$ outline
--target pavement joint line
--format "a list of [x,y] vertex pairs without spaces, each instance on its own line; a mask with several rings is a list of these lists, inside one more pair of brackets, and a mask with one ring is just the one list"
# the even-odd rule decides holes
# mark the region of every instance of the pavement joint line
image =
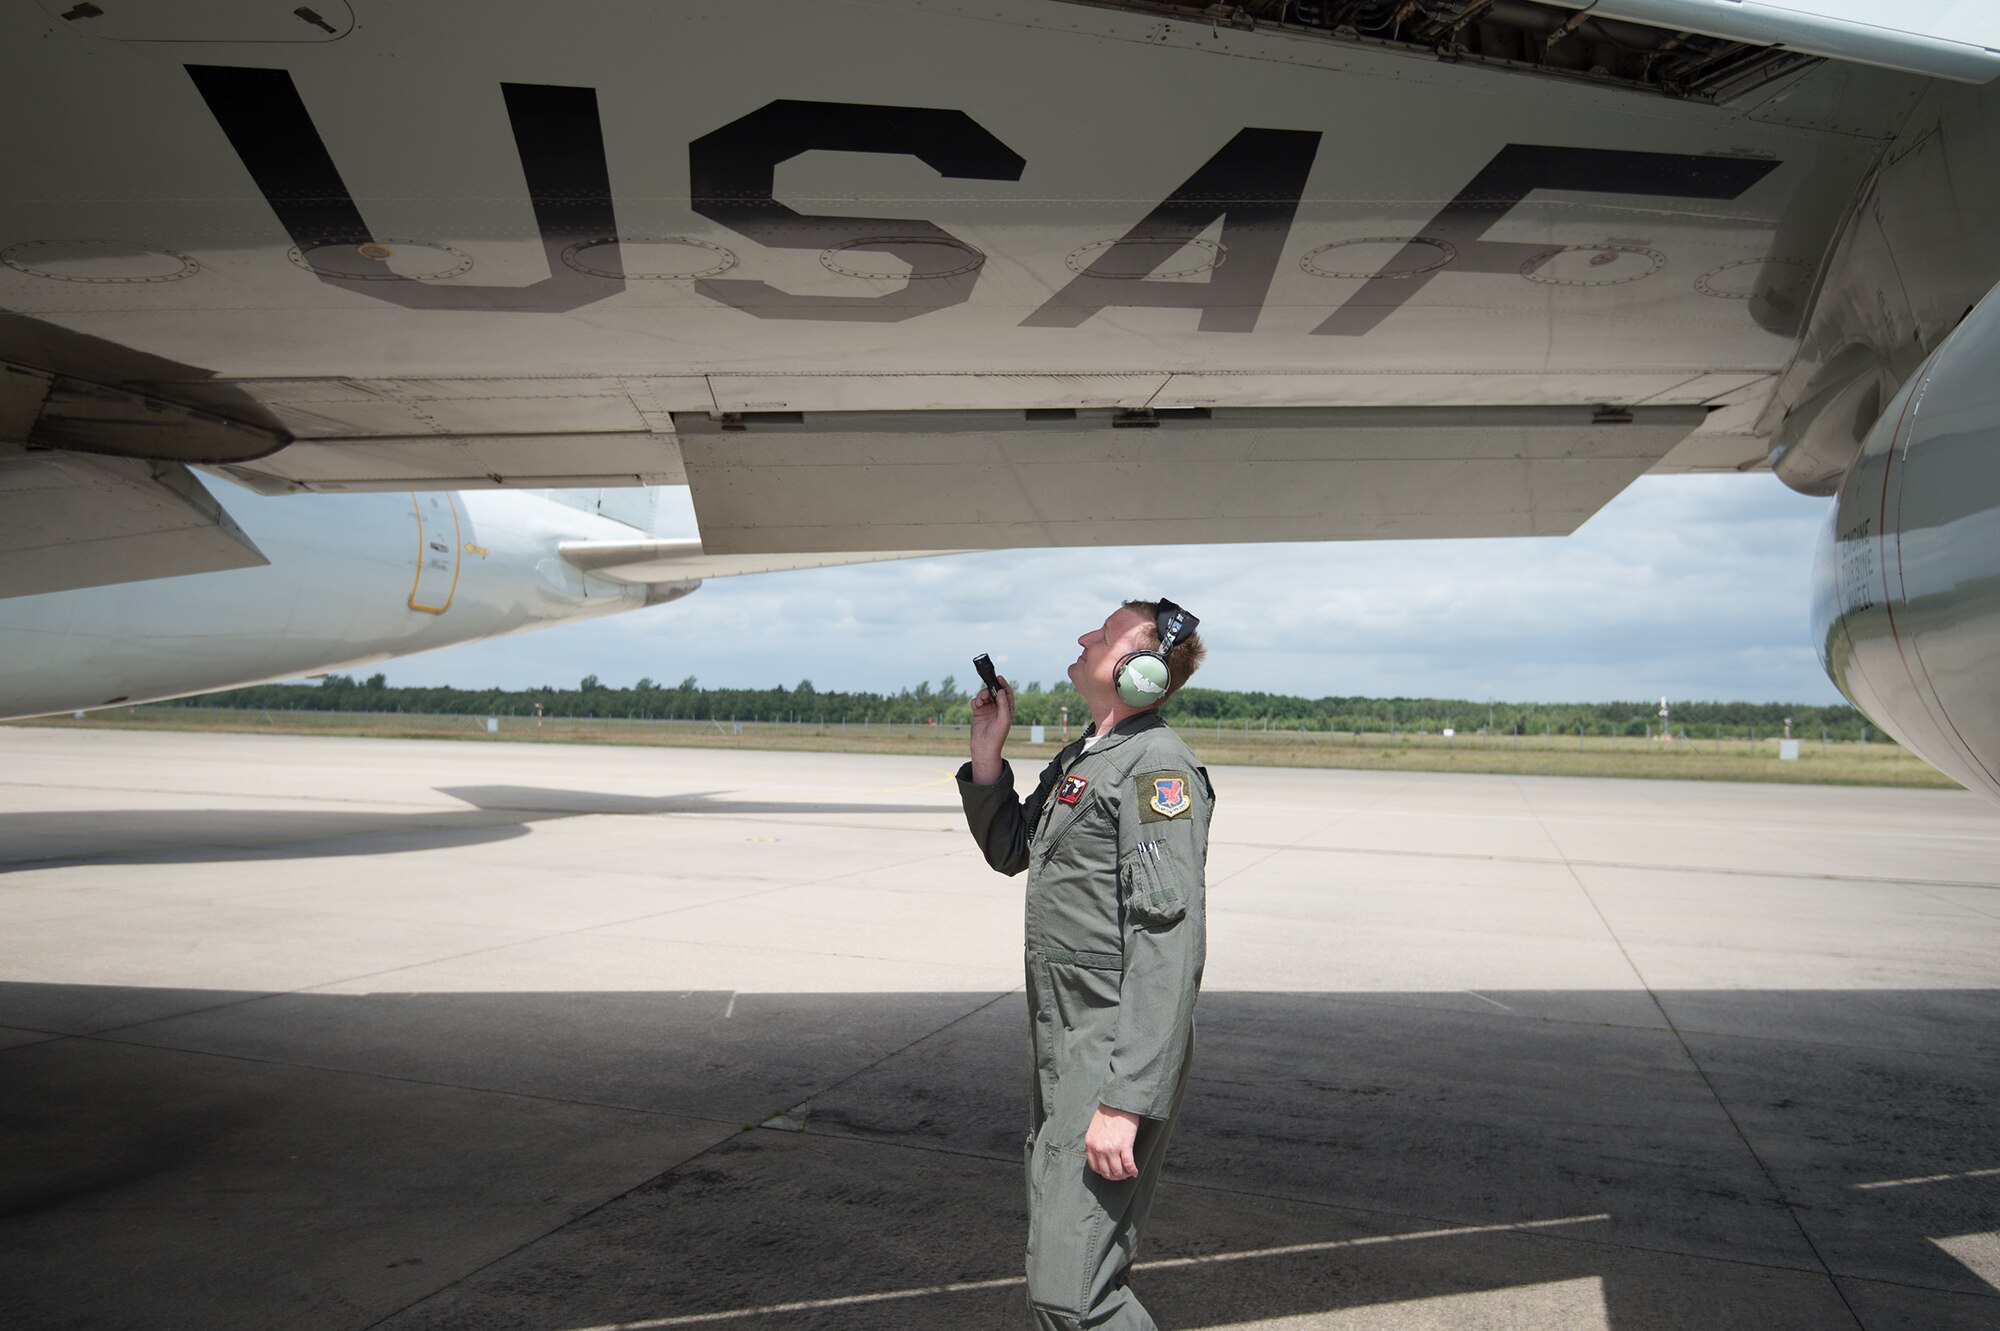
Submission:
[[1226,884],[1264,865],[1289,850],[1309,849],[1302,844],[1309,837],[1318,835],[1347,821],[1375,810],[1392,799],[1407,786],[1407,782],[1402,785],[1394,785],[1377,798],[1344,811],[1330,821],[1320,824],[1287,845],[1270,846],[1266,843],[1211,842],[1211,846],[1218,844],[1269,850],[1265,855],[1218,878],[1204,888]]
[[[453,1287],[588,1218],[646,1187],[684,1168],[747,1131],[757,1130],[739,1125],[737,1130],[627,1189],[567,1218],[540,1234],[458,1275],[445,1286],[422,1295],[371,1323],[363,1331],[383,1324],[435,1296],[446,1288]],[[878,1058],[794,1105],[807,1103],[905,1051],[916,1044],[943,1032],[1010,996],[1010,991],[995,996],[933,1030]],[[779,1110],[780,1116],[790,1110]]]
[[[1962,1062],[1970,1060],[2000,1061],[2000,1051],[1989,1053],[1956,1049],[1912,1049],[1911,1045],[1865,1043],[1844,1039],[1818,1039],[1800,1036],[1773,1036],[1685,1025],[1650,1026],[1621,1021],[1598,1020],[1514,1011],[1512,1019],[1659,1035],[1690,1034],[1712,1039],[1808,1047],[1826,1046],[1835,1048],[1947,1057]],[[1503,1020],[1481,1009],[1451,1008],[1429,1004],[1402,1002],[1365,993],[1338,993],[1330,996],[1332,1001],[1419,1011],[1439,1017],[1456,1016],[1482,1020]],[[1281,994],[1288,991],[1255,991],[1219,990],[1215,992]],[[1736,991],[1718,989],[1693,992],[1731,993]],[[1964,992],[1991,992],[1988,988]]]
[[1940,1293],[1960,1298],[1983,1299],[2000,1303],[2000,1289],[1972,1290],[1917,1284],[1908,1281],[1856,1274],[1843,1274],[1836,1277],[1838,1281],[1855,1284],[1880,1286],[1898,1289],[1916,1290],[1928,1293]]
[[[1170,1172],[1162,1175],[1161,1186],[1171,1191],[1192,1191],[1264,1201],[1396,1221],[1442,1225],[1467,1225],[1478,1223],[1463,1218],[1358,1205],[1281,1192],[1226,1186],[1221,1184],[1177,1178]],[[938,1155],[976,1161],[1015,1171],[1022,1167],[1017,1154],[996,1154],[935,1144],[856,1134],[837,1130],[782,1129],[760,1124],[759,1129],[817,1140]],[[1757,1268],[1811,1274],[1808,1269],[1728,1257],[1711,1256],[1606,1239],[1556,1236],[1564,1241]]]
[[[1012,973],[1012,968],[997,965],[991,966],[936,960],[917,961],[907,957],[786,946],[763,943],[746,943],[678,938],[639,934],[614,934],[604,936],[615,940],[665,943],[683,946],[743,952],[767,952],[773,954],[890,963],[907,966],[923,966],[954,971]],[[596,929],[615,926],[595,926],[590,930],[576,932],[595,935]]]
[[[1441,1017],[1455,1016],[1480,1020],[1530,1020],[1552,1025],[1567,1025],[1659,1035],[1690,1034],[1711,1039],[1804,1047],[1823,1046],[1852,1050],[1903,1053],[1915,1052],[1926,1056],[1983,1059],[2000,1058],[2000,1053],[1985,1055],[1963,1051],[1913,1050],[1906,1044],[1883,1044],[1859,1043],[1849,1040],[1817,1039],[1795,1036],[1772,1036],[1692,1026],[1648,1026],[1627,1022],[1568,1017],[1552,1014],[1523,1013],[1516,1009],[1507,1009],[1510,1017],[1498,1018],[1482,1009],[1450,1008],[1429,1004],[1405,1002],[1365,993],[1337,993],[1322,996],[1333,1002],[1347,1002],[1419,1012]],[[319,994],[327,985],[350,983],[345,979],[325,981],[321,985],[292,990],[278,990],[247,994],[230,1001],[142,1019],[134,1022],[88,1031],[66,1031],[15,1025],[12,1029],[43,1035],[47,1038],[0,1049],[0,1058],[16,1048],[25,1048],[54,1039],[98,1039],[156,1024],[218,1011],[248,1003],[295,996],[342,996]],[[209,1052],[177,1046],[129,1041],[140,1047],[170,1049],[193,1053]],[[1268,994],[1291,995],[1290,991],[1214,990],[1219,993]],[[302,1067],[318,1067],[327,1071],[342,1071],[313,1064],[296,1064]],[[804,953],[804,955],[850,956],[853,954]],[[796,952],[801,950],[772,948],[763,950]],[[266,1061],[289,1066],[280,1060],[251,1060]],[[453,1085],[457,1083],[438,1082],[422,1084]],[[1019,992],[1020,985],[1015,985],[1009,992]],[[365,979],[374,977],[365,975],[353,978]],[[438,959],[455,961],[458,957]],[[575,1103],[600,1103],[589,1101],[579,1101]]]
[[8,1029],[37,1037],[37,1038],[17,1042],[0,1049],[0,1058],[4,1058],[18,1050],[33,1048],[66,1039],[86,1038],[73,1033],[47,1030],[33,1027],[13,1026]]
[[[312,883],[298,887],[253,888],[224,896],[184,898],[188,901],[255,904],[254,898],[285,894],[297,895],[323,890],[328,885]],[[714,904],[760,894],[769,889],[793,886],[809,886],[814,884],[771,883],[768,879],[756,879],[754,885],[734,896],[717,897],[708,902],[689,903],[693,905]],[[593,867],[591,871],[593,877],[613,876],[635,878],[645,882],[658,882],[659,874],[630,870],[600,869]],[[486,927],[473,920],[437,920],[419,916],[404,917],[411,923],[424,922],[466,927]],[[377,881],[408,885],[410,879],[385,877]],[[733,881],[725,878],[710,877],[705,880],[717,884]],[[317,913],[350,914],[354,911],[321,910]],[[659,914],[671,913],[685,907],[673,907]],[[111,890],[131,892],[135,889],[116,888]],[[606,924],[622,923],[626,921],[613,919]],[[171,902],[181,898],[164,898]],[[421,875],[412,875],[417,879],[421,880]],[[474,865],[475,871],[482,866]]]
[[1569,869],[1588,868],[1721,876],[1768,878],[1820,882],[1846,882],[1901,887],[1933,887],[1979,889],[2000,889],[2000,882],[1967,880],[1906,878],[1881,875],[1861,875],[1780,870],[1744,869],[1712,866],[1592,860],[1493,853],[1434,851],[1343,846],[1275,845],[1271,843],[1218,841],[1213,844],[1252,849],[1297,850],[1309,853],[1541,865]]
[[[537,937],[518,941],[529,942],[548,938],[587,934],[715,906],[731,904],[778,892],[825,886],[855,874],[904,868],[952,856],[922,855],[913,859],[885,865],[873,865],[820,878],[765,885],[732,895],[679,905],[665,909],[566,929],[533,931]],[[338,910],[265,904],[249,899],[252,895],[267,895],[271,893],[259,891],[226,898],[199,898],[195,900],[291,914],[370,918],[367,914],[354,910]],[[460,928],[490,928],[471,921],[437,921],[411,917],[412,922],[441,923]],[[723,947],[757,948],[762,945],[746,944],[703,944]],[[165,898],[157,905],[168,906],[187,903]],[[809,953],[809,955],[840,955],[863,956],[867,954]],[[801,949],[770,948],[775,951],[805,951]],[[323,983],[346,983],[346,980],[332,980]],[[882,960],[901,960],[896,958],[868,958]],[[71,915],[53,918],[76,918]],[[661,939],[655,941],[686,941]],[[434,964],[426,961],[417,965]],[[634,872],[631,876],[644,876]]]
[[[1602,1021],[1585,1017],[1563,1017],[1554,1013],[1526,1013],[1510,1008],[1515,1018],[1557,1025],[1580,1025],[1608,1031],[1635,1031],[1644,1035],[1672,1035],[1676,1030],[1703,1037],[1779,1045],[1824,1045],[1838,1049],[1874,1049],[1891,1053],[1921,1053],[1956,1059],[2000,1059],[2000,1053],[1981,1053],[1959,1049],[1913,1049],[1907,1044],[1857,1043],[1851,1039],[1814,1039],[1800,1035],[1763,1035],[1688,1025],[1637,1025],[1631,1021]],[[1395,1007],[1404,1011],[1421,1011],[1437,1017],[1471,1017],[1481,1022],[1501,1019],[1477,1007],[1439,1007],[1434,1003],[1408,1003],[1373,993],[1323,993],[1301,990],[1297,997],[1323,997],[1335,1003],[1359,1003],[1365,1007]],[[1212,993],[1253,993],[1267,997],[1285,994],[1271,989],[1212,989]],[[1728,989],[1702,989],[1701,993],[1733,993]],[[1966,989],[1966,993],[1988,993],[1988,989]],[[1468,989],[1452,989],[1451,993],[1473,993]]]
[[782,1108],[764,1122],[790,1115],[794,1111],[864,1075],[892,1059],[974,1017],[1019,991],[1020,985],[998,993],[930,1031],[914,1038],[804,1098]]
[[[1919,883],[1906,884],[1914,892],[1944,904],[1950,905],[1986,918],[2000,919],[2000,910],[1989,910],[1969,902],[1961,902],[1948,897],[1941,896],[1928,885]],[[1949,885],[1962,887],[1968,885]]]
[[1251,862],[1204,884],[1204,892],[1211,888],[1228,883],[1255,869],[1260,867],[1290,850],[1299,848],[1296,842],[1289,846],[1272,847],[1264,854]]
[[[136,898],[129,903],[131,916],[156,910],[200,906],[218,906],[299,916],[374,919],[378,914],[363,910],[305,906],[261,900],[278,894],[319,891],[325,885],[315,884],[302,888],[252,888],[237,892],[205,896],[151,896],[128,889],[70,889],[78,894],[106,890],[124,892]],[[672,908],[646,915],[617,919],[581,927],[578,931],[614,927],[705,905],[723,904],[756,896],[787,886],[813,886],[808,883],[760,887],[740,894]],[[468,919],[443,919],[416,915],[401,917],[409,924],[427,924],[454,928],[489,929],[495,926]],[[40,924],[100,916],[102,910],[82,909],[70,913],[38,917],[27,923]]]
[[415,1308],[449,1289],[454,1288],[483,1272],[524,1252],[537,1244],[590,1217],[689,1165],[741,1135],[742,1127],[737,1123],[737,1130],[675,1162],[666,1168],[599,1202],[565,1218],[540,1234],[526,1239],[504,1252],[461,1272],[442,1285],[418,1296],[361,1327],[358,1331],[371,1331]]
[[[726,810],[668,810],[659,815],[569,815],[579,816],[695,816],[707,819],[752,825],[769,825],[809,827],[847,831],[882,833],[897,833],[914,836],[963,835],[962,828],[912,827],[880,823],[823,821],[765,812],[733,812]],[[947,812],[914,808],[906,816],[945,817]]]
[[[0,1058],[18,1048],[29,1048],[63,1039],[84,1040],[126,1048],[325,1073],[331,1075],[364,1078],[561,1105],[725,1125],[741,1130],[743,1121],[734,1117],[717,1117],[676,1110],[660,1109],[425,1078],[374,1070],[338,1067],[317,1063],[185,1047],[181,1045],[115,1038],[119,1032],[128,1032],[144,1026],[237,1005],[232,1002],[92,1032],[42,1032],[38,1028],[12,1027],[47,1035],[44,1039],[0,1050]],[[1019,991],[1017,987],[999,993],[934,1029],[918,1036],[779,1111],[779,1116],[828,1092]],[[297,990],[251,996],[245,1002],[312,992]]]
[[[778,1119],[832,1092],[890,1059],[975,1016],[1018,990],[1006,992],[926,1034],[801,1100],[758,1125],[758,1129],[812,1138],[983,1161],[999,1166],[1018,1165],[1011,1155],[990,1154],[982,1151],[834,1130],[814,1130],[807,1126],[780,1128],[771,1126]],[[1161,1181],[1174,1188],[1267,1200],[1272,1200],[1353,1214],[1361,1214],[1408,1221],[1444,1224],[1468,1224],[1456,1218],[1371,1208],[1290,1195],[1285,1193],[1236,1188],[1205,1182],[1176,1179],[1169,1175]],[[1808,1247],[1817,1263],[1817,1268],[1709,1255],[1649,1245],[1603,1239],[1558,1235],[1563,1240],[1650,1254],[1807,1275],[1833,1275],[1808,1239]],[[1641,1029],[1664,1035],[1673,1033],[1650,1027]],[[1930,1286],[1910,1286],[1927,1290]]]
[[[1002,1289],[1026,1284],[1024,1275],[948,1283],[691,1314],[591,1325],[573,1331],[658,1331],[792,1313],[830,1310],[942,1295]],[[1141,1261],[1133,1264],[1134,1271],[1154,1271],[1218,1265],[1269,1258],[1331,1252],[1391,1244],[1520,1231],[1609,1220],[1609,1215],[1597,1214],[1490,1225],[1453,1227],[1393,1235],[1372,1235],[1270,1248]]]
[[[733,904],[774,893],[821,887],[864,873],[877,873],[910,867],[957,856],[959,851],[945,855],[927,854],[889,864],[867,866],[815,879],[774,885],[739,894],[562,931],[549,936],[580,936],[716,906]],[[686,940],[655,939],[648,935],[633,935],[637,938],[694,945],[783,952],[820,956],[843,956],[852,959],[901,961],[905,959],[861,954],[826,952],[749,943],[736,944]]]
[[247,1003],[282,996],[287,993],[304,991],[275,991],[243,992],[224,1002],[199,1006],[176,1012],[148,1017],[87,1032],[75,1033],[76,1038],[99,1038],[160,1022],[231,1008]]
[[[718,1117],[671,1109],[662,1109],[433,1079],[375,1070],[333,1066],[324,1064],[115,1038],[103,1033],[80,1033],[52,1037],[92,1042],[150,1052],[219,1060],[256,1066],[291,1069],[349,1078],[358,1078],[583,1109],[716,1125],[730,1128],[732,1137],[743,1128],[740,1118]],[[19,1049],[52,1042],[45,1039]],[[1,1058],[12,1050],[0,1050]]]
[[[1815,837],[1847,837],[1874,845],[1873,829],[1854,827],[1852,820],[1815,822],[1730,821],[1726,813],[1671,806],[1644,814],[1584,814],[1565,812],[1552,815],[1556,824],[1567,829],[1640,829],[1650,831],[1687,824],[1697,824],[1755,840],[1761,837],[1808,834]],[[1527,823],[1535,817],[1532,804],[1520,812],[1453,811],[1454,823]],[[1926,832],[1925,843],[1954,842],[2000,843],[2000,833],[1973,830],[1945,831]],[[1259,801],[1259,808],[1268,813],[1327,813],[1324,806]],[[1438,812],[1427,809],[1389,809],[1381,815],[1390,819],[1436,819]],[[1509,774],[1500,779],[1512,782],[1536,782],[1562,778],[1545,778],[1530,774]],[[1341,817],[1373,809],[1383,801],[1378,800],[1344,809]],[[1887,788],[1848,788],[1855,795],[1886,793]],[[1978,823],[1992,826],[1982,808]],[[1833,791],[1835,787],[1818,787],[1819,792]]]
[[536,934],[523,938],[355,975],[334,978],[287,990],[275,990],[243,995],[229,1001],[107,1028],[97,1034],[108,1034],[158,1022],[218,1011],[274,998],[319,994],[330,986],[357,983],[427,966],[442,964],[564,936],[581,931],[556,931]]
[[[471,957],[566,937],[582,937],[603,926],[594,925],[575,929],[536,932],[527,937],[351,976],[339,977],[288,990],[276,990],[246,995],[229,1001],[107,1028],[95,1034],[107,1034],[163,1021],[186,1017],[280,997],[320,994],[330,987],[377,979],[406,971],[463,960]],[[743,895],[747,897],[766,895],[770,892],[821,885],[868,870],[857,869],[807,882],[763,889]],[[906,863],[921,863],[937,856],[921,856]],[[294,911],[294,915],[332,912]],[[250,907],[275,912],[278,907]],[[901,864],[885,867],[906,867]]]
[[1729,829],[1777,848],[1806,862],[1840,862],[1840,848],[1829,848],[1825,842],[1807,834],[1805,829],[1785,827],[1775,828],[1756,828],[1745,827]]
[[[1392,1210],[1287,1193],[1225,1186],[1217,1183],[1177,1178],[1170,1172],[1162,1177],[1161,1186],[1169,1191],[1203,1192],[1394,1221],[1449,1226],[1475,1226],[1486,1223],[1459,1217]],[[1696,1252],[1646,1243],[1586,1235],[1547,1233],[1532,1236],[1539,1239],[1674,1259],[1807,1276],[1823,1274],[1816,1267]],[[999,1154],[929,1143],[865,1135],[840,1130],[771,1128],[766,1124],[757,1125],[757,1130],[821,1141],[939,1155],[978,1162],[1013,1171],[1021,1167],[1017,1154]],[[1961,1293],[1944,1287],[1855,1275],[1836,1275],[1840,1279],[1870,1282],[1932,1292]],[[1978,1293],[1972,1296],[2000,1299],[2000,1290],[1990,1295]]]
[[1769,1164],[1763,1159],[1683,1033],[1580,874],[1566,863],[1569,873],[1635,977],[1641,983],[1713,1100],[1750,1158],[1767,1181],[1772,1195],[1783,1205],[1796,1230],[1857,1331],[1866,1331],[1865,1324],[1806,1226],[1798,1205],[1789,1197]]
[[[584,936],[609,925],[594,925],[575,929],[536,932],[530,936],[467,951],[361,974],[331,979],[289,990],[275,990],[245,995],[228,1001],[106,1028],[90,1034],[100,1036],[130,1030],[157,1022],[188,1017],[275,998],[319,993],[334,985],[343,985],[380,978],[405,971],[462,960],[512,947],[525,946],[555,938]],[[769,887],[728,899],[735,901],[779,891],[818,886],[860,873],[878,871],[884,868],[899,868],[940,858],[935,855],[924,855],[889,866],[870,866],[806,882]],[[628,923],[696,907],[690,906],[615,923]],[[336,912],[294,911],[289,914],[340,914]],[[251,906],[247,908],[278,912],[280,908]],[[868,960],[897,960],[892,958],[853,957]],[[846,955],[838,954],[807,953],[811,955]],[[770,949],[788,951],[800,951],[796,949]]]

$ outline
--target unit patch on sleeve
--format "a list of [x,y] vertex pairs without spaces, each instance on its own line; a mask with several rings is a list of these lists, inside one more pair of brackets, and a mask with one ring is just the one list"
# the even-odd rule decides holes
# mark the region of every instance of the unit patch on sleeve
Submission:
[[1089,784],[1088,779],[1073,774],[1064,777],[1058,788],[1056,796],[1058,802],[1067,805],[1076,805]]
[[1141,801],[1140,816],[1142,822],[1160,821],[1175,818],[1192,808],[1190,775],[1182,771],[1169,770],[1141,774],[1136,779],[1136,790]]

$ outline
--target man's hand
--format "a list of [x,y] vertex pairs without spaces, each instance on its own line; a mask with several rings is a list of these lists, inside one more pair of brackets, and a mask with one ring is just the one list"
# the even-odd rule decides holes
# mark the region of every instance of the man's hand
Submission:
[[1015,699],[1010,686],[1004,677],[1000,677],[997,691],[982,689],[974,695],[971,706],[970,747],[972,778],[975,784],[989,785],[998,780],[1002,770],[1002,751],[1013,720]]
[[1107,1180],[1117,1181],[1136,1177],[1137,1171],[1133,1150],[1141,1117],[1128,1112],[1100,1106],[1094,1113],[1084,1138],[1087,1162],[1091,1170]]

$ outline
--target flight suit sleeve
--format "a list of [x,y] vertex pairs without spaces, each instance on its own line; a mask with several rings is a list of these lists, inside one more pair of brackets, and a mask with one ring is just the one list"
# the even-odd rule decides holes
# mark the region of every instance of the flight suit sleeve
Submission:
[[1124,960],[1117,1027],[1108,1080],[1099,1100],[1104,1106],[1152,1118],[1167,1118],[1191,1048],[1193,1013],[1205,959],[1205,863],[1211,798],[1204,774],[1196,767],[1154,767],[1143,762],[1119,789],[1119,877]]
[[969,829],[991,868],[1009,876],[1022,872],[1029,863],[1028,845],[1043,807],[1060,772],[1059,760],[1049,764],[1042,774],[1037,790],[1024,802],[1017,797],[1012,765],[1004,760],[1000,775],[990,786],[974,783],[969,760],[957,772],[957,782]]

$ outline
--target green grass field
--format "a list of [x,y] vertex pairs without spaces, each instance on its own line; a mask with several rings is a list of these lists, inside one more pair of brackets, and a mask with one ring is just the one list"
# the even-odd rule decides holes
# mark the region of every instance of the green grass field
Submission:
[[[1331,734],[1181,727],[1182,733],[1208,764],[1538,775],[1956,788],[1956,784],[1894,744],[1801,741],[1798,761],[1780,761],[1777,739],[1654,741],[1573,736]],[[22,722],[55,728],[227,732],[454,740],[606,744],[963,756],[967,736],[963,726],[860,725],[549,718],[538,725],[532,719],[501,717],[491,733],[484,717],[167,707],[142,707]],[[1027,729],[1019,727],[1008,750],[1017,767],[1051,757],[1061,745],[1053,730],[1044,745],[1027,744]]]

